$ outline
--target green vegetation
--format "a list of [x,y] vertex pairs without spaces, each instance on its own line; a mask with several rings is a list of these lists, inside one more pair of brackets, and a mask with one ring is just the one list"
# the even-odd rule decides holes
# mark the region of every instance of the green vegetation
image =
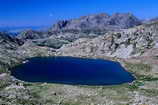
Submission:
[[136,64],[129,63],[125,63],[125,67],[129,70],[128,71],[133,73],[137,75],[145,74],[150,72],[151,70],[151,66],[147,64],[138,63]]
[[137,63],[139,64],[126,63],[125,66],[129,72],[130,72],[135,76],[138,81],[157,81],[158,79],[158,78],[152,76],[151,71],[152,67],[148,64]]
[[141,92],[147,96],[158,96],[158,90],[156,89],[140,89]]
[[7,73],[9,71],[7,69],[1,68],[0,71],[0,73]]
[[144,81],[157,81],[158,79],[158,78],[154,77],[153,77],[150,75],[147,76],[143,75],[139,75],[139,80]]
[[[128,86],[129,89],[134,90],[138,90],[139,88],[140,87],[145,85],[145,82],[156,81],[158,81],[158,78],[152,76],[151,71],[152,68],[151,65],[147,64],[139,63],[135,64],[131,63],[126,63],[125,66],[129,72],[133,73],[133,74],[136,78],[136,79],[132,84]],[[147,90],[146,91],[147,93]]]

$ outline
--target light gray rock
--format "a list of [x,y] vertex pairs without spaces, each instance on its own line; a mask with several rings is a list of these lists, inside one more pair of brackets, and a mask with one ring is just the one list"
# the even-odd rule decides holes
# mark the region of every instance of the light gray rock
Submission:
[[143,53],[149,49],[153,48],[157,46],[158,36],[158,24],[156,21],[155,23],[142,25],[134,28],[123,30],[120,32],[115,32],[109,33],[103,36],[100,36],[96,38],[92,39],[80,39],[74,42],[64,46],[58,50],[58,54],[66,56],[71,56],[69,55],[76,56],[85,56],[89,55],[94,56],[106,56],[111,57],[126,58],[138,56],[142,55]]

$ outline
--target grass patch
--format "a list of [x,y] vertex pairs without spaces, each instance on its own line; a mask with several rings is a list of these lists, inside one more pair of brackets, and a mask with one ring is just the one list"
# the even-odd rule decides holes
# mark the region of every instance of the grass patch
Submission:
[[7,73],[9,71],[6,69],[0,69],[0,73]]
[[158,96],[158,90],[156,89],[141,89],[140,91],[145,95],[149,96],[150,97]]
[[139,86],[143,86],[144,84],[144,82],[137,80],[132,83],[133,84],[126,86],[132,91],[139,89]]
[[131,72],[137,75],[140,75],[145,74],[150,72],[152,68],[151,67],[151,66],[147,64],[137,63],[139,64],[125,63],[125,67],[130,71],[128,72]]
[[158,79],[158,78],[154,77],[153,77],[150,75],[146,76],[144,75],[140,75],[138,76],[139,78],[137,79],[144,81],[157,81]]
[[151,75],[151,71],[152,67],[148,64],[144,64],[140,63],[136,64],[129,63],[125,63],[125,67],[127,68],[129,72],[133,73],[136,78],[136,80],[130,85],[128,85],[128,88],[133,91],[134,90],[140,89],[139,88],[140,86],[144,86],[146,81],[150,82],[151,81],[157,81],[158,79],[158,78],[154,77]]
[[126,63],[125,66],[128,70],[130,72],[135,75],[135,76],[138,81],[157,81],[158,79],[158,78],[154,77],[150,74],[151,72],[152,67],[150,65],[146,64],[139,63],[137,64]]

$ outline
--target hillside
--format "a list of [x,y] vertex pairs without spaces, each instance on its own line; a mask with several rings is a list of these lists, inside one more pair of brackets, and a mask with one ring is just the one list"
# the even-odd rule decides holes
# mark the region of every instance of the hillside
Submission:
[[146,24],[129,29],[126,29],[119,32],[114,32],[108,33],[103,36],[100,36],[96,38],[92,39],[85,38],[81,39],[78,40],[73,43],[71,43],[62,47],[59,51],[60,53],[61,51],[61,55],[66,55],[70,56],[71,55],[80,56],[84,56],[88,55],[93,56],[104,56],[113,57],[124,58],[135,57],[143,55],[146,51],[152,48],[158,48],[158,22],[156,22],[158,21]]

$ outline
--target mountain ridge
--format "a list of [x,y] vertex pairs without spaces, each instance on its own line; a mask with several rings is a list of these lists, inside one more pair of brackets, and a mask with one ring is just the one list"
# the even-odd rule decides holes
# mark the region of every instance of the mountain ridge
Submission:
[[100,35],[103,35],[108,32],[113,31],[119,31],[123,29],[129,28],[140,25],[142,24],[141,20],[137,19],[133,14],[129,13],[116,13],[112,15],[110,15],[103,13],[99,13],[101,14],[94,14],[80,17],[75,19],[65,20],[59,21],[46,31],[45,32],[41,31],[27,30],[20,33],[17,37],[19,39],[25,41],[30,40],[43,38],[47,38],[53,36],[61,37],[66,40],[73,41],[79,38],[90,37],[96,37]]
[[128,13],[117,13],[110,15],[109,15],[105,13],[101,13],[99,14],[95,14],[91,15],[83,16],[79,18],[67,20],[60,21],[53,25],[53,27],[49,30],[53,31],[68,30],[80,30],[78,31],[87,30],[109,30],[113,28],[118,29],[124,29],[132,27],[139,25],[143,24],[142,23],[141,20],[140,20],[133,15],[134,14]]

